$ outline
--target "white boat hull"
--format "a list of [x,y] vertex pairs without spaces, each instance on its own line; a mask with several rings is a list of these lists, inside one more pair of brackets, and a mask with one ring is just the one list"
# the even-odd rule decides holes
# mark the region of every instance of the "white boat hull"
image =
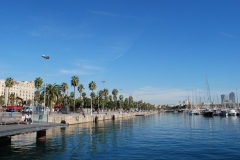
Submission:
[[236,111],[233,109],[232,109],[228,111],[228,115],[231,116],[236,116]]

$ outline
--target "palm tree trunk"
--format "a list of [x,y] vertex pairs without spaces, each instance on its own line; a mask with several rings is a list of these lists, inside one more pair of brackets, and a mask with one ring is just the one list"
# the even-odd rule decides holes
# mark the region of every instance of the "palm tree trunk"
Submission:
[[[92,95],[91,97],[91,109],[90,112],[92,116]],[[93,90],[92,91],[93,93]]]
[[74,87],[74,104],[73,109],[73,113],[75,113],[75,85]]
[[7,102],[7,106],[9,104],[9,100],[10,90],[10,86],[8,89]]
[[50,101],[50,110],[49,115],[53,114],[52,113],[52,101]]

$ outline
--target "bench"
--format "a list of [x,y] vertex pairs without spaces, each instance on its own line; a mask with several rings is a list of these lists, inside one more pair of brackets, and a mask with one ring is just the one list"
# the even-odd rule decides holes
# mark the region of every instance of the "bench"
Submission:
[[25,122],[24,121],[20,121],[20,118],[18,117],[13,118],[15,117],[0,117],[0,121],[1,125],[4,124],[6,125],[8,123],[18,123],[16,124],[24,123],[25,125]]

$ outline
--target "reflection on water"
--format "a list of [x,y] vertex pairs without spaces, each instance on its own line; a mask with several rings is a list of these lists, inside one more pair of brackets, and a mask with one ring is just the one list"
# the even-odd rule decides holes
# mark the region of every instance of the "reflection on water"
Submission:
[[239,117],[204,117],[200,115],[196,116],[190,116],[184,113],[175,114],[169,113],[161,113],[155,115],[116,120],[100,121],[97,123],[87,123],[75,125],[71,125],[65,128],[58,128],[47,130],[47,134],[46,141],[36,141],[36,133],[29,133],[12,137],[12,145],[0,149],[1,159],[89,159],[174,159],[214,159],[222,159],[226,158],[231,159],[238,159],[239,143],[238,145],[240,131],[239,126]]
[[11,138],[11,144],[13,148],[21,148],[31,146],[35,144],[36,140],[36,132],[31,132],[27,133],[24,133],[19,135],[13,136]]

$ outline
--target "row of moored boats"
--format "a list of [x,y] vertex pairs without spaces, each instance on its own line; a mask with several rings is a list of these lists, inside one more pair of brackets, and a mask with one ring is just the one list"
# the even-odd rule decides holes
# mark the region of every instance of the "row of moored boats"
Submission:
[[234,109],[226,109],[220,108],[222,109],[216,109],[212,110],[208,108],[201,110],[197,109],[193,109],[188,112],[189,115],[201,115],[209,117],[216,116],[239,116],[239,112],[237,109],[237,111]]

